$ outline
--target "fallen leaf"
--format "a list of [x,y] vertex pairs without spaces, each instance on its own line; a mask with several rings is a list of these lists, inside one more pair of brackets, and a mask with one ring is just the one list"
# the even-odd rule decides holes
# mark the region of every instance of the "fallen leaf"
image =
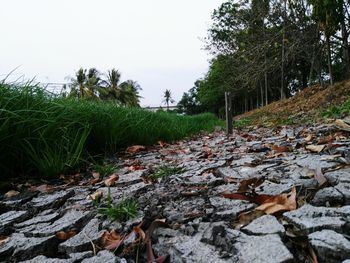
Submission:
[[350,125],[343,120],[339,119],[338,118],[335,122],[335,126],[340,129],[346,131],[350,132]]
[[117,250],[119,247],[123,242],[125,238],[126,237],[122,236],[114,230],[110,231],[111,232],[106,231],[104,232],[100,240],[100,244],[102,248],[109,250]]
[[36,192],[38,191],[42,193],[49,193],[53,191],[54,189],[54,187],[50,185],[44,184],[43,185],[37,186],[31,186],[29,190],[29,191]]
[[238,229],[239,229],[244,226],[248,224],[254,220],[266,214],[264,213],[266,212],[259,210],[251,210],[253,211],[246,212],[239,215],[238,219],[238,223],[237,223],[235,228]]
[[245,180],[242,180],[240,183],[239,189],[238,189],[237,193],[252,192],[254,192],[256,187],[257,187],[264,183],[265,179],[264,177],[256,177],[254,178],[249,179]]
[[0,246],[1,246],[7,242],[9,241],[10,237],[0,236]]
[[221,196],[225,197],[223,198],[238,200],[245,200],[259,205],[263,204],[266,200],[270,199],[272,197],[269,195],[263,195],[244,193],[224,193],[226,192],[222,193],[221,192]]
[[71,230],[66,232],[64,231],[60,231],[55,234],[56,238],[60,240],[67,240],[72,237],[76,235],[76,232]]
[[325,149],[326,145],[308,145],[304,148],[312,152],[318,153],[322,152]]
[[92,201],[97,201],[101,200],[101,199],[103,196],[103,192],[99,191],[96,192],[88,196],[87,199],[94,200]]
[[306,142],[309,142],[313,140],[313,135],[311,134],[309,134],[305,139]]
[[291,148],[287,146],[273,146],[271,147],[276,153],[291,152]]
[[92,175],[95,179],[100,179],[100,173],[97,172],[93,172]]
[[4,194],[5,199],[6,198],[10,198],[18,195],[20,192],[13,190],[11,190],[7,192]]
[[267,214],[274,214],[278,212],[295,210],[297,208],[296,195],[296,189],[294,186],[289,194],[283,194],[275,196],[272,197],[268,199],[262,204],[255,209],[255,210],[259,210],[264,212]]
[[321,167],[317,167],[315,171],[315,177],[314,177],[317,181],[318,182],[318,186],[321,187],[327,183],[328,181],[323,174]]
[[158,144],[163,148],[168,146],[170,145],[162,141],[158,141]]
[[146,150],[146,147],[142,145],[136,145],[128,147],[126,151],[131,154],[134,154],[139,152],[142,151]]
[[109,187],[114,186],[116,181],[120,178],[119,177],[117,174],[113,174],[111,175],[104,181],[105,185]]

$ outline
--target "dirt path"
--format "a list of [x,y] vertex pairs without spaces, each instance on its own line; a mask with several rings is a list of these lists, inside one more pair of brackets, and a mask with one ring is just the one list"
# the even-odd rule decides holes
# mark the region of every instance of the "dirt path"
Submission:
[[[273,129],[258,129],[251,131],[236,131],[229,139],[221,132],[170,145],[163,144],[144,151],[113,160],[118,169],[118,180],[111,179],[108,183],[112,185],[109,189],[103,180],[99,182],[91,176],[61,177],[62,182],[72,184],[52,187],[43,185],[1,200],[0,231],[0,259],[6,262],[105,262],[162,262],[166,259],[171,262],[318,262],[342,262],[350,257],[350,153],[349,149],[350,141],[348,134],[340,132],[331,126],[322,125],[315,127],[301,127]],[[107,207],[109,196],[116,207],[122,200],[135,200],[138,205],[136,218],[131,219],[110,220],[97,212],[97,207]],[[99,202],[90,199],[102,197]]]

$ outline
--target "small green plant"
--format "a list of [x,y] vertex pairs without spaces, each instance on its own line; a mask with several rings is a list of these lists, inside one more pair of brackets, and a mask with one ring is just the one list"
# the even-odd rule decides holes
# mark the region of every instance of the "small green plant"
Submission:
[[[131,219],[136,217],[138,212],[138,204],[136,201],[132,200],[122,200],[118,205],[114,205],[113,202],[111,195],[110,188],[108,188],[108,194],[106,200],[106,204],[100,203],[94,203],[95,207],[97,205],[99,213],[106,216],[112,220],[126,220]],[[106,205],[106,207],[100,207],[104,205]]]
[[327,118],[336,118],[344,116],[349,116],[350,114],[350,97],[343,105],[339,106],[333,106],[329,108],[329,109],[324,112],[323,113],[322,115]]
[[233,123],[233,127],[236,128],[243,128],[248,126],[251,125],[251,120],[247,118],[241,118],[243,119],[235,120]]
[[183,168],[176,167],[163,166],[159,167],[153,173],[146,177],[154,181],[156,181],[161,178],[167,177],[176,174],[185,172]]
[[102,178],[106,177],[114,173],[115,171],[115,169],[114,165],[108,164],[103,165],[97,164],[96,163],[93,167],[94,170],[99,173]]

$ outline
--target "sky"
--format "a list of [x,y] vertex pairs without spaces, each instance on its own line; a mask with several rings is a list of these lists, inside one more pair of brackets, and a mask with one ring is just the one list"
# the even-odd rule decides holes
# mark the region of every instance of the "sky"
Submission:
[[197,79],[204,76],[209,66],[210,55],[204,49],[204,39],[210,26],[211,12],[224,1],[212,0],[96,0],[1,0],[0,17],[1,30],[0,53],[0,79],[16,68],[9,80],[23,77],[45,83],[53,82],[62,83],[67,82],[67,76],[73,76],[80,67],[87,68],[94,67],[103,72],[113,68],[118,69],[122,74],[122,80],[132,79],[137,81],[143,90],[141,92],[143,106],[158,106],[162,104],[163,96],[166,89],[170,89],[175,101],[179,101],[183,93],[191,88]]

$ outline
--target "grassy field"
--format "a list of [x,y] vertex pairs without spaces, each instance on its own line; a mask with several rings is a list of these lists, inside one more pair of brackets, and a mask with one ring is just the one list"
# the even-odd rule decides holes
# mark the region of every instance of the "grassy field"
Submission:
[[168,142],[196,134],[204,130],[213,130],[216,125],[221,125],[220,121],[210,114],[205,114],[194,116],[180,116],[164,112],[154,113],[135,108],[123,108],[107,102],[77,100],[51,97],[41,89],[35,86],[27,85],[11,85],[0,83],[0,165],[2,178],[11,176],[32,175],[44,177],[57,175],[79,167],[88,156],[104,156],[115,152],[128,146],[137,144],[150,145],[160,140]]

